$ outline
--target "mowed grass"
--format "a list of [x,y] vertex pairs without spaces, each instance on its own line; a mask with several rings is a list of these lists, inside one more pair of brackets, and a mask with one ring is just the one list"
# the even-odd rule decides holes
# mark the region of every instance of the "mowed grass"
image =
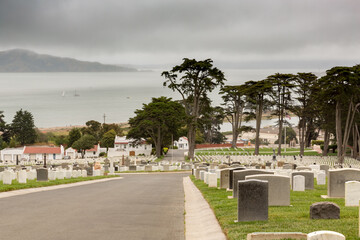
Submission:
[[28,180],[27,183],[23,183],[23,184],[19,183],[17,180],[13,180],[12,184],[10,185],[4,185],[2,181],[0,181],[0,192],[3,192],[16,190],[30,188],[36,188],[50,186],[56,185],[73,183],[92,180],[107,178],[109,178],[120,177],[116,175],[108,175],[110,176],[81,177],[77,178],[63,179],[59,180],[59,179],[46,182],[38,182],[35,180]]
[[[220,149],[216,149],[200,150],[195,151],[196,155],[250,155],[254,153],[256,149],[252,148],[240,148],[236,149],[232,148],[224,148]],[[300,155],[300,149],[298,148],[287,148],[285,153],[283,148],[281,154],[285,156],[296,156]],[[323,155],[309,148],[305,149],[304,156],[321,156]],[[259,155],[273,155],[273,149],[271,148],[260,148],[259,153]],[[336,153],[330,153],[327,155],[332,156],[336,156]],[[277,155],[277,149],[276,147],[275,152]]]
[[[269,217],[268,221],[263,221],[243,222],[235,223],[234,220],[237,220],[237,199],[228,199],[227,196],[231,196],[233,192],[228,192],[224,189],[210,188],[201,180],[196,180],[194,176],[190,176],[195,185],[197,186],[213,210],[223,230],[226,234],[229,240],[233,240],[246,239],[247,233],[258,232],[299,232],[308,233],[320,230],[327,230],[339,232],[345,235],[347,240],[354,239],[360,239],[358,236],[358,223],[359,225],[358,214],[359,210],[358,207],[344,207],[344,199],[323,199],[320,195],[327,195],[327,189],[326,185],[317,185],[315,182],[315,189],[302,192],[295,192],[291,191],[291,206],[281,207],[269,207]],[[340,219],[334,220],[311,220],[309,210],[312,203],[327,201],[337,203],[340,207]]]

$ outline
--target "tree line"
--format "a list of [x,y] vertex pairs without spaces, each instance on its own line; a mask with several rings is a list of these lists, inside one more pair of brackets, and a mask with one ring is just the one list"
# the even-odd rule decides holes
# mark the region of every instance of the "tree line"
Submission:
[[87,121],[84,127],[71,129],[68,134],[64,134],[56,135],[52,132],[44,133],[35,127],[34,118],[31,112],[20,109],[15,115],[11,123],[6,123],[4,119],[4,115],[3,111],[0,111],[0,150],[9,147],[15,147],[36,144],[52,144],[58,146],[62,145],[66,147],[71,147],[75,149],[84,156],[86,150],[93,148],[99,142],[101,147],[109,148],[114,146],[114,140],[116,135],[123,136],[124,134],[119,124],[111,124],[101,123],[94,120]]
[[[181,97],[178,102],[165,97],[153,98],[151,103],[144,104],[143,108],[135,112],[136,116],[129,120],[130,126],[129,136],[137,139],[148,138],[155,143],[158,157],[163,146],[169,146],[171,137],[175,139],[182,135],[187,135],[189,143],[189,158],[194,159],[195,144],[199,136],[208,142],[223,141],[219,130],[224,118],[232,124],[232,147],[236,148],[236,142],[241,132],[253,130],[249,127],[244,125],[243,121],[255,120],[255,155],[259,154],[261,122],[265,111],[269,112],[277,118],[279,128],[278,155],[281,155],[281,145],[284,141],[283,130],[287,123],[286,116],[291,113],[296,115],[299,119],[298,127],[299,131],[300,154],[304,155],[304,149],[310,146],[312,140],[317,138],[320,130],[325,131],[323,155],[327,155],[331,135],[335,136],[334,140],[337,144],[339,162],[343,163],[347,147],[351,145],[354,159],[359,156],[360,137],[359,129],[360,117],[359,113],[360,99],[360,65],[349,67],[334,67],[326,71],[325,76],[319,77],[310,72],[291,74],[275,73],[262,80],[256,81],[251,80],[239,85],[227,85],[224,73],[214,66],[211,59],[200,61],[185,58],[182,64],[175,66],[169,71],[165,71],[161,74],[165,79],[164,85],[174,91],[179,93]],[[215,107],[211,106],[211,100],[207,95],[214,90],[219,90],[223,100],[223,105]]]

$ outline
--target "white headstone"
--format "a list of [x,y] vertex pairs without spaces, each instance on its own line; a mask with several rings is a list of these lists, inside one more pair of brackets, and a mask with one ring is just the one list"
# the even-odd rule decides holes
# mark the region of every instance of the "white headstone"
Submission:
[[203,180],[204,182],[205,172],[207,171],[202,170],[199,172],[200,180]]
[[93,176],[100,176],[101,173],[100,170],[94,170],[93,172]]
[[360,182],[358,181],[347,181],[345,184],[345,206],[359,206],[360,194]]
[[7,170],[6,169],[3,173],[3,184],[11,185],[12,183],[12,172]]
[[18,173],[18,182],[21,183],[26,183],[27,181],[27,174],[26,170],[20,170]]
[[115,170],[115,168],[111,166],[109,168],[109,174],[114,174]]
[[317,184],[320,185],[325,185],[326,183],[326,174],[323,172],[319,172],[317,175]]
[[317,231],[315,232],[309,233],[307,237],[307,240],[345,240],[345,236],[342,234],[337,232],[331,231]]
[[206,184],[210,183],[208,181],[208,177],[210,173],[209,172],[205,172],[204,175],[204,183]]
[[48,179],[51,180],[56,180],[56,171],[54,171],[50,170],[49,172],[48,170]]
[[208,179],[208,186],[211,187],[217,187],[217,173],[209,173],[207,177]]
[[293,177],[293,191],[305,191],[305,177],[301,175],[297,175]]
[[83,177],[87,177],[87,171],[86,170],[82,170],[81,173],[82,178]]
[[72,176],[72,170],[66,170],[65,174],[65,178],[70,179]]

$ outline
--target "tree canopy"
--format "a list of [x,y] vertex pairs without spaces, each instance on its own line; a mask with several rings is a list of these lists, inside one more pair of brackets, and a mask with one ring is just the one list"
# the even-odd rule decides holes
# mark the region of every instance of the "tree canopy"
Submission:
[[156,149],[156,154],[159,158],[162,154],[162,150],[166,142],[170,143],[171,135],[175,138],[179,137],[178,132],[185,122],[185,111],[183,106],[179,103],[171,100],[171,98],[163,97],[153,98],[149,104],[144,104],[142,109],[135,110],[135,117],[129,119],[130,129],[128,133],[127,137],[137,139],[139,142],[140,140],[150,138],[154,144]]
[[162,72],[162,76],[166,79],[163,85],[168,87],[174,91],[177,91],[181,96],[185,107],[185,111],[188,116],[187,129],[188,127],[189,155],[189,159],[194,159],[195,142],[196,136],[196,131],[203,101],[208,101],[208,93],[213,91],[215,88],[224,86],[225,77],[224,73],[217,68],[213,66],[213,61],[210,59],[199,61],[192,59],[184,58],[182,64],[173,67],[172,70]]
[[11,126],[11,131],[14,138],[22,145],[35,143],[37,136],[35,129],[35,126],[33,116],[30,112],[26,111],[27,110],[23,111],[22,109],[18,111],[17,111],[13,119]]

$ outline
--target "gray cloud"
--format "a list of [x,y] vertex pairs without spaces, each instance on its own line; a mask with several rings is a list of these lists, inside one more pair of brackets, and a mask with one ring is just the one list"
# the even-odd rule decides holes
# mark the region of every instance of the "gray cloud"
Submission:
[[274,60],[278,62],[295,61],[319,61],[340,60],[357,63],[360,55],[360,31],[358,30],[360,22],[360,2],[356,0],[300,0],[248,0],[244,1],[186,0],[181,1],[159,0],[56,0],[52,1],[42,0],[0,0],[0,49],[19,48],[26,48],[52,54],[106,62],[139,64],[177,62],[184,57],[208,57],[224,62],[236,63],[250,61],[267,61]]

